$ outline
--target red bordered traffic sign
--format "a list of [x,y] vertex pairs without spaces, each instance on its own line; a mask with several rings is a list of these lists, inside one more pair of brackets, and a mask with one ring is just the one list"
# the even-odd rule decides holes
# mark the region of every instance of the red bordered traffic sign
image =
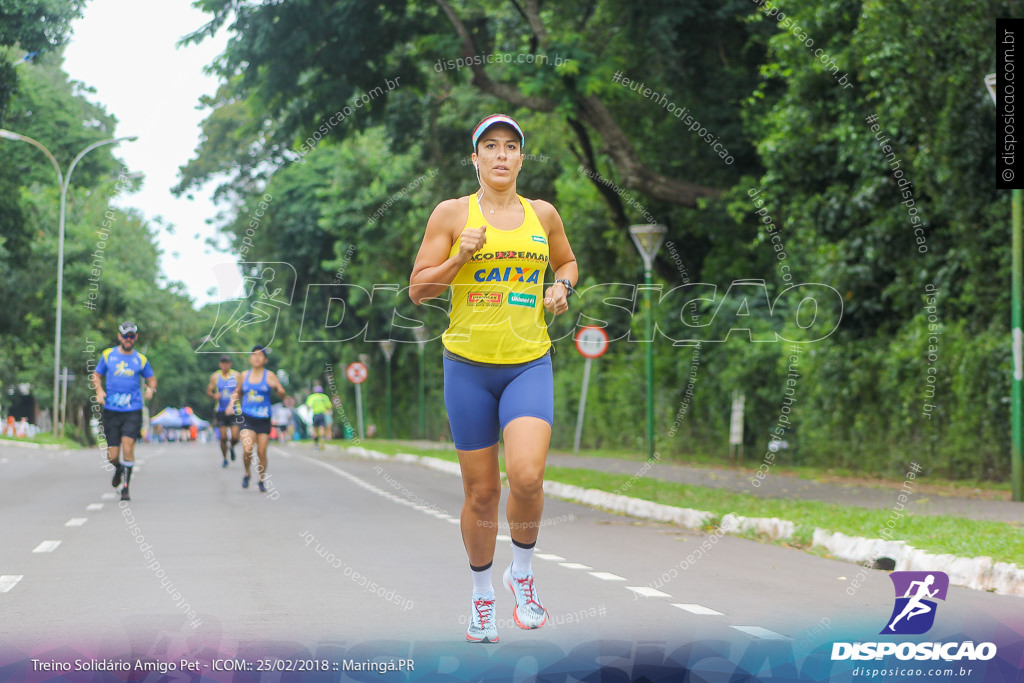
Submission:
[[598,358],[606,352],[609,346],[609,339],[607,334],[603,328],[595,326],[584,326],[576,333],[575,340],[576,347],[580,354],[588,358]]
[[359,384],[363,382],[367,379],[368,371],[366,365],[360,362],[354,362],[347,365],[345,373],[347,378],[351,383]]

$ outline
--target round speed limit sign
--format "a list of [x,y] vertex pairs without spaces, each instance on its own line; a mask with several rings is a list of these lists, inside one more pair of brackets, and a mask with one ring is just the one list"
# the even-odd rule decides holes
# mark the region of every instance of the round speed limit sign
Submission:
[[345,372],[347,379],[353,383],[358,384],[362,383],[367,379],[368,371],[366,365],[360,362],[353,362],[348,365]]
[[609,346],[609,339],[607,334],[603,328],[595,326],[585,326],[580,329],[575,338],[576,347],[580,354],[587,358],[598,358],[606,352]]

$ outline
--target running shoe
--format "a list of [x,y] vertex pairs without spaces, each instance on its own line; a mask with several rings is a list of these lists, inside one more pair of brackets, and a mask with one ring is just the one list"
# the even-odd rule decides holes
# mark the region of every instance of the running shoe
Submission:
[[129,488],[126,486],[122,488],[120,498],[123,501],[130,501]]
[[242,479],[242,488],[247,488],[249,487],[250,479],[250,475],[244,475]]
[[472,604],[472,614],[469,626],[466,633],[466,641],[477,643],[496,643],[499,639],[494,618],[494,593],[485,594],[474,594]]
[[225,458],[222,463],[222,467],[226,469],[229,465],[228,460]]
[[266,493],[267,490],[263,481],[258,481],[258,488],[260,492],[262,492]]
[[510,564],[503,574],[503,581],[515,597],[516,605],[513,612],[514,621],[521,629],[532,629],[539,628],[546,623],[548,615],[547,611],[540,602],[534,584],[534,577],[532,573],[522,576],[514,575]]
[[112,485],[115,489],[119,486],[122,480],[123,470],[123,466],[118,462],[115,466],[115,471],[112,480]]

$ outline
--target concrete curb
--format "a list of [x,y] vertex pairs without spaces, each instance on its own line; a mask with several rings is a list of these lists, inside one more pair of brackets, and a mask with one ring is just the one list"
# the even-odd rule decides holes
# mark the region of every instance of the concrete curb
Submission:
[[[947,554],[932,554],[899,541],[854,537],[816,527],[812,536],[812,546],[821,546],[837,558],[857,564],[872,563],[879,557],[890,557],[896,562],[895,571],[942,571],[948,574],[951,584],[1008,595],[1024,596],[1024,570],[1013,563],[995,562],[989,557],[965,558]],[[544,481],[545,493],[564,499],[636,517],[677,524],[689,528],[702,529],[716,516],[710,512],[666,505],[613,493],[550,481]],[[777,518],[748,518],[728,513],[721,518],[719,528],[724,533],[735,534],[753,531],[774,540],[790,539],[795,531],[795,523]],[[343,447],[343,452],[374,460],[389,460],[420,465],[459,476],[461,472],[459,464],[429,456],[402,454],[391,456],[361,447]]]
[[858,563],[871,562],[882,556],[892,558],[895,562],[895,569],[901,571],[942,571],[948,575],[951,584],[1008,595],[1024,596],[1024,570],[1011,563],[995,562],[989,557],[964,558],[948,554],[932,554],[913,547],[902,541],[890,541],[848,536],[838,532],[831,532],[820,528],[814,530],[812,544],[822,546],[838,558]]

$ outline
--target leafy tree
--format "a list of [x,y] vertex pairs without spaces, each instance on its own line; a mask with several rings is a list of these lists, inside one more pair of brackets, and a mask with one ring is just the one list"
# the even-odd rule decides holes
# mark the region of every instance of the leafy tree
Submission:
[[[140,350],[149,354],[160,378],[160,390],[151,406],[158,410],[165,405],[205,405],[205,369],[191,346],[200,339],[204,319],[194,311],[179,282],[162,282],[154,229],[137,211],[110,206],[132,184],[108,147],[100,147],[84,157],[75,170],[67,198],[62,305],[61,362],[76,376],[68,391],[68,422],[74,435],[88,440],[92,390],[87,378],[101,350],[116,343],[117,322],[133,318],[142,330]],[[41,151],[24,142],[0,140],[5,162],[0,171],[9,182],[2,200],[12,207],[11,213],[0,212],[0,295],[5,301],[0,327],[5,342],[0,350],[0,386],[7,387],[28,381],[41,409],[52,405],[55,310],[60,192],[52,167]],[[69,80],[60,67],[60,52],[49,52],[20,68],[20,87],[8,110],[5,125],[44,144],[55,155],[65,174],[72,158],[89,144],[113,136],[116,120],[88,98],[92,92]]]
[[[556,445],[570,443],[581,363],[563,330],[594,315],[619,330],[640,335],[639,260],[624,228],[631,223],[658,221],[669,228],[654,274],[665,290],[690,281],[717,285],[715,298],[693,309],[705,337],[721,338],[736,319],[709,321],[713,311],[736,306],[726,295],[733,280],[764,279],[771,301],[785,286],[818,282],[839,291],[844,306],[839,329],[801,353],[797,420],[777,461],[902,472],[907,459],[927,454],[929,467],[954,476],[1006,476],[1008,336],[1006,330],[1008,200],[993,189],[990,142],[994,113],[981,81],[995,63],[990,49],[992,17],[1015,15],[1016,2],[882,4],[873,0],[814,0],[786,5],[787,24],[747,0],[629,3],[618,0],[485,4],[477,0],[299,1],[280,3],[199,0],[212,20],[185,40],[196,41],[226,25],[233,35],[213,70],[222,76],[195,159],[183,168],[179,193],[214,179],[235,213],[225,226],[238,248],[245,243],[248,210],[266,193],[274,198],[245,258],[294,263],[305,300],[281,314],[310,337],[282,339],[282,355],[297,373],[309,377],[365,354],[380,363],[374,344],[336,341],[351,321],[385,331],[396,318],[385,297],[308,286],[338,281],[372,292],[374,284],[404,282],[431,206],[474,189],[467,128],[484,113],[508,110],[528,131],[520,193],[552,201],[559,209],[581,264],[582,288],[620,282],[623,308],[613,311],[585,294],[573,302],[573,318],[556,322]],[[747,395],[746,453],[760,460],[779,412],[790,363],[784,345],[754,344],[734,332],[727,341],[693,348],[656,344],[659,449],[668,457],[725,454],[732,391]],[[641,448],[642,404],[631,400],[642,365],[642,343],[615,342],[592,379],[600,395],[591,399],[590,444]],[[930,341],[925,286],[933,286],[945,333],[932,413],[922,416]],[[728,149],[734,163],[725,163],[682,117],[682,109]],[[395,380],[410,385],[417,366],[401,346],[394,359]],[[795,332],[795,320],[768,320],[765,303],[757,336],[776,329]],[[530,63],[472,58],[495,54],[529,58]],[[901,177],[913,182],[914,223]],[[380,414],[381,395],[368,396],[369,410]],[[643,83],[635,89],[621,86],[621,77]],[[899,158],[897,176],[884,145]],[[441,380],[430,365],[435,398]],[[425,315],[398,305],[399,316]],[[684,394],[696,367],[696,388]],[[414,409],[404,396],[396,410]],[[430,182],[411,183],[436,170]]]
[[[19,70],[24,74],[32,69],[24,67],[16,68],[17,63],[24,63],[25,52],[33,55],[37,62],[43,60],[53,63],[53,55],[38,56],[46,51],[51,51],[65,44],[70,35],[70,23],[81,16],[84,0],[0,0],[0,128],[12,129],[23,134],[30,134],[16,126],[20,121],[9,119],[9,107],[19,88]],[[23,256],[24,218],[17,199],[22,169],[8,162],[0,165],[0,259],[5,250],[12,250],[16,257]],[[11,149],[5,149],[4,161],[20,157],[10,156]],[[2,242],[6,239],[8,243],[5,248]]]

